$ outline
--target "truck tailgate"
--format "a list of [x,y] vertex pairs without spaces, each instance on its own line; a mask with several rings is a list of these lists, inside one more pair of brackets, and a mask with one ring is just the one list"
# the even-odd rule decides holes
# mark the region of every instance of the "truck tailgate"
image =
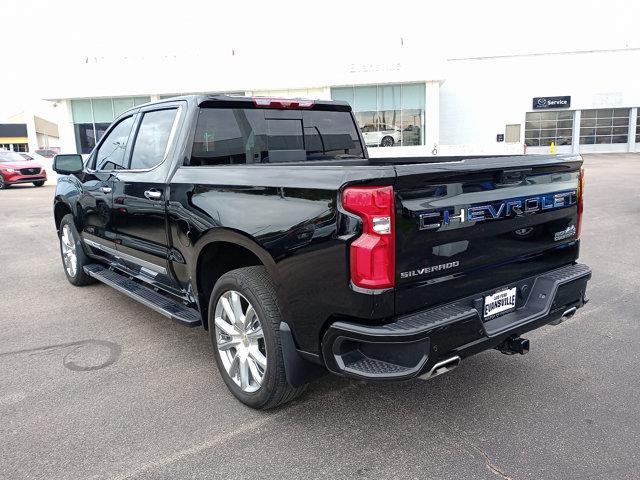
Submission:
[[394,186],[396,207],[396,313],[400,314],[451,301],[496,287],[507,285],[520,279],[574,262],[578,255],[578,213],[579,181],[582,159],[578,156],[525,156],[475,159],[438,163],[396,165],[397,178]]

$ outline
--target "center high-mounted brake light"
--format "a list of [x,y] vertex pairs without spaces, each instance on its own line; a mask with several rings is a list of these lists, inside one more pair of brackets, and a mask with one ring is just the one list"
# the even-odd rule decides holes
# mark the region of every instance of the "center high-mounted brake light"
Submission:
[[584,189],[585,183],[584,172],[584,168],[585,167],[581,166],[579,176],[577,196],[577,205],[578,211],[577,213],[576,238],[579,238],[581,233],[583,212],[584,204]]
[[395,282],[395,235],[393,211],[394,207],[393,187],[389,186],[383,187],[347,187],[342,194],[342,205],[345,210],[356,215],[362,219],[362,234],[350,245],[350,263],[351,281],[356,286],[369,289],[379,289],[393,287]]
[[314,100],[293,99],[287,99],[269,98],[257,97],[252,99],[256,107],[283,109],[299,109],[312,108],[315,104]]

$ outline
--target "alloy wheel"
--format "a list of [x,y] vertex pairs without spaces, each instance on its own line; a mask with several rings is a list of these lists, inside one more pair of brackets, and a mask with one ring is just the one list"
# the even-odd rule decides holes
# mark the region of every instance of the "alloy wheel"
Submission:
[[61,243],[62,255],[65,268],[70,277],[75,277],[77,269],[77,261],[76,246],[73,235],[69,226],[70,225],[63,225],[62,231],[60,239]]
[[267,355],[263,330],[260,320],[253,306],[243,295],[236,291],[230,290],[222,294],[217,301],[215,309],[215,336],[217,349],[226,372],[233,381],[240,387],[243,392],[250,393],[257,391],[261,386],[264,379],[267,367]]

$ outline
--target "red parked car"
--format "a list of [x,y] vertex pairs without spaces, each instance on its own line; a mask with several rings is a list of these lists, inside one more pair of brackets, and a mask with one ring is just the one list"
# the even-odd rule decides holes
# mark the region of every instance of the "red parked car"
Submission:
[[46,171],[38,162],[25,160],[19,153],[7,151],[0,151],[0,189],[3,189],[12,184],[27,183],[32,183],[37,187],[43,186],[47,178]]

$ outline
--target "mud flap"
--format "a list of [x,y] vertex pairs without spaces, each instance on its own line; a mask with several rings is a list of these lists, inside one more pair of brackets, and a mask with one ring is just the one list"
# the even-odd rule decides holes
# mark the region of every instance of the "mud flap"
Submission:
[[327,370],[322,366],[312,362],[304,358],[297,349],[290,328],[286,322],[280,322],[280,335],[281,345],[287,381],[292,387],[299,387],[308,383],[326,374]]

